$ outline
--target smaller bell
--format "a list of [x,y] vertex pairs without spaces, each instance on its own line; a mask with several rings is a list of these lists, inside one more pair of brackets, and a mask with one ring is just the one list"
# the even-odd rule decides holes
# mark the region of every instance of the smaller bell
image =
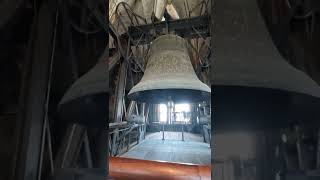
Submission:
[[128,95],[130,99],[137,101],[153,103],[164,103],[171,100],[177,103],[188,102],[186,103],[205,101],[210,99],[211,89],[205,84],[200,81],[196,75],[190,60],[186,41],[182,38],[176,35],[168,34],[159,37],[152,42],[149,52],[148,60],[144,75],[139,83],[131,89]]

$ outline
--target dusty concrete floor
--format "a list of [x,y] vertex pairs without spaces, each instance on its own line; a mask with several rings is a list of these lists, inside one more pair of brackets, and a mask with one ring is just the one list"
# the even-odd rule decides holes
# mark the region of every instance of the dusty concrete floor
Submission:
[[177,132],[165,132],[165,140],[162,140],[162,132],[146,135],[146,139],[136,146],[131,149],[126,153],[121,156],[124,157],[149,160],[167,161],[171,162],[196,164],[209,165],[211,164],[211,150],[209,144],[203,142],[203,138],[199,135],[185,133],[185,141],[181,141],[181,133]]

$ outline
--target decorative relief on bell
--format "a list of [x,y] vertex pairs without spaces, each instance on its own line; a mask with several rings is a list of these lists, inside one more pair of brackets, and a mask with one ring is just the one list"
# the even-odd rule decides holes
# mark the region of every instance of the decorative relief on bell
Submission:
[[184,54],[175,52],[176,51],[169,51],[164,54],[160,54],[156,56],[154,56],[150,58],[147,66],[148,70],[148,72],[152,71],[152,73],[171,73],[182,72],[180,73],[187,72],[192,72],[193,70],[189,57]]

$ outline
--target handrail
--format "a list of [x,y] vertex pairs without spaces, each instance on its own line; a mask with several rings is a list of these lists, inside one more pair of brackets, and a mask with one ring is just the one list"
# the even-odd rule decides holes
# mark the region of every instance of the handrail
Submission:
[[211,166],[198,165],[190,164],[183,164],[167,162],[153,161],[133,159],[128,158],[116,157],[109,157],[109,174],[113,180],[139,180],[144,179],[161,180],[165,179],[166,180],[211,180]]

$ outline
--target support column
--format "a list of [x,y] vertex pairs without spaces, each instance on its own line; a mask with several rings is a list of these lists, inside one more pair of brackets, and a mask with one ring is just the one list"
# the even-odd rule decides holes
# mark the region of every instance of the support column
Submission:
[[42,135],[44,130],[43,128],[45,117],[45,105],[48,100],[46,95],[47,95],[50,72],[49,70],[52,59],[53,38],[56,8],[56,4],[45,1],[42,4],[37,15],[35,26],[35,38],[30,40],[31,41],[30,46],[31,54],[28,58],[24,67],[27,75],[24,78],[24,82],[23,91],[21,95],[23,97],[20,103],[20,108],[19,121],[23,124],[20,139],[21,137],[21,142],[19,148],[20,151],[18,155],[16,176],[15,179],[20,180],[36,180],[38,177],[40,164]]

